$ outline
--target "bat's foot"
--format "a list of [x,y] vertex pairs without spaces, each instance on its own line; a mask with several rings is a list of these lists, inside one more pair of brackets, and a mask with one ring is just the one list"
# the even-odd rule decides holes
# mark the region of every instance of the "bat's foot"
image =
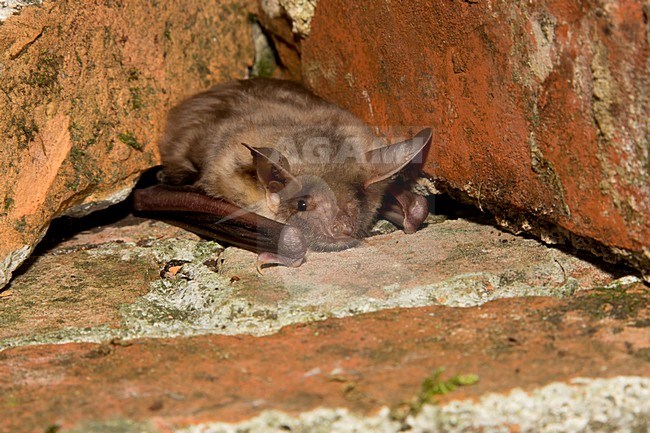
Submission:
[[282,256],[278,254],[268,252],[264,252],[259,254],[256,262],[256,267],[259,273],[262,274],[262,270],[267,267],[274,266],[299,267],[304,261],[304,257],[297,258],[291,258]]

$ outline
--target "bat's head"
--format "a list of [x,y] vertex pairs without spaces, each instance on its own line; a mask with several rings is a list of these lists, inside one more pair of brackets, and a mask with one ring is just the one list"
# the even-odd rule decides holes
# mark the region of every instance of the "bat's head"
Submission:
[[323,176],[315,175],[299,175],[295,177],[296,185],[289,185],[278,193],[279,200],[276,214],[278,219],[298,228],[302,231],[310,249],[317,251],[335,251],[352,247],[364,236],[380,205],[385,186],[378,186],[365,190],[362,179],[356,179],[348,173],[340,172],[330,172]]
[[304,169],[293,171],[287,159],[277,149],[265,148],[255,148],[245,144],[251,151],[259,180],[266,191],[266,204],[277,220],[301,229],[311,251],[335,251],[349,248],[357,244],[366,234],[376,215],[392,176],[414,159],[428,142],[432,131],[428,129],[421,132],[412,139],[366,152],[362,161],[354,161],[341,164],[322,164],[312,170]]

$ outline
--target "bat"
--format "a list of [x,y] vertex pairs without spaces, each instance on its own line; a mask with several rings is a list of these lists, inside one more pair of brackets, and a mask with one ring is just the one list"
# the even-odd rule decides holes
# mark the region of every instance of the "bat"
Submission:
[[365,235],[379,213],[409,233],[416,231],[428,214],[427,201],[396,180],[397,175],[407,164],[421,157],[423,149],[431,140],[432,132],[428,127],[409,140],[388,145],[380,139],[357,117],[315,95],[295,82],[257,78],[220,84],[187,99],[170,110],[165,131],[159,145],[163,168],[156,186],[134,191],[134,209],[160,219],[167,220],[204,236],[229,243],[258,253],[258,269],[268,265],[301,266],[307,251],[337,251],[356,246]]

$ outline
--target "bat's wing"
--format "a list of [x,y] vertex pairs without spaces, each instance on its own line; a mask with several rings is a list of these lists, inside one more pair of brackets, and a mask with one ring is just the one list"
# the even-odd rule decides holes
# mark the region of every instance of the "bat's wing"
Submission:
[[283,224],[245,210],[225,200],[208,196],[191,187],[177,187],[162,185],[158,185],[134,191],[134,208],[150,217],[170,222],[202,236],[224,242],[258,253],[258,269],[265,265],[277,264],[287,266],[296,267],[303,263],[307,248],[307,244],[301,231],[294,227]]
[[412,192],[398,184],[389,186],[388,193],[380,210],[380,215],[403,229],[405,233],[414,233],[419,228],[426,218],[428,214],[428,203],[426,198]]

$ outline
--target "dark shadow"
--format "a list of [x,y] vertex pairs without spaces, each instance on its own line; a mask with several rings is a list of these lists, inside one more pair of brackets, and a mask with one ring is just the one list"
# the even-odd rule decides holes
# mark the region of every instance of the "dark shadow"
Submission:
[[[472,205],[456,200],[446,193],[428,197],[430,212],[436,215],[442,215],[451,220],[464,219],[474,223],[489,226],[502,233],[514,234],[498,224],[494,215],[486,210],[482,210]],[[601,257],[584,249],[577,248],[567,242],[563,243],[548,244],[543,242],[539,238],[529,233],[523,232],[514,235],[522,238],[532,240],[542,244],[549,248],[555,249],[584,261],[605,272],[611,274],[615,279],[628,275],[633,275],[643,279],[640,271],[624,263],[619,262],[615,263],[607,261]],[[607,248],[594,240],[573,235],[586,245],[591,245],[595,248]],[[538,222],[549,230],[553,230],[550,223]],[[530,221],[534,221],[534,216],[528,216]]]
[[[132,215],[132,193],[127,199],[121,202],[102,210],[96,211],[83,217],[76,217],[64,216],[54,219],[51,223],[44,238],[37,246],[34,251],[33,255],[37,255],[45,253],[62,242],[70,239],[82,232],[96,232],[101,231],[102,227],[107,225],[124,226],[135,225],[143,220]],[[141,188],[155,184],[157,173],[161,170],[158,166],[146,171],[141,177],[134,188]]]
[[[101,231],[104,226],[110,225],[121,227],[140,224],[143,218],[132,215],[132,194],[125,200],[116,204],[82,217],[61,216],[52,220],[46,233],[29,258],[24,262],[13,272],[12,279],[26,272],[38,257],[47,253],[63,242],[73,238],[83,232],[95,233]],[[156,177],[161,167],[154,167],[144,173],[136,184],[136,189],[152,185],[157,182]]]

